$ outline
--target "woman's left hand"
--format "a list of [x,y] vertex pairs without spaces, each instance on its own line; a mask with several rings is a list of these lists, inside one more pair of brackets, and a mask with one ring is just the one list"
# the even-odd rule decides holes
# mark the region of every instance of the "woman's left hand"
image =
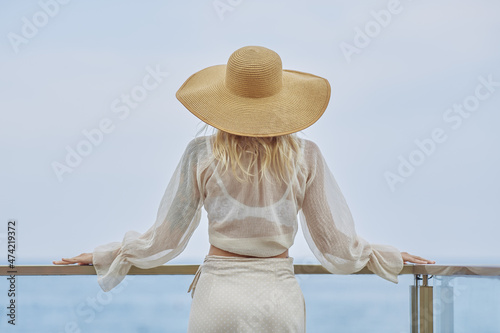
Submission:
[[425,264],[435,264],[435,261],[429,260],[418,256],[412,255],[406,252],[401,252],[401,255],[404,263],[410,262],[408,263]]
[[67,265],[72,264],[85,265],[89,265],[93,263],[93,253],[83,253],[79,255],[71,258],[62,258],[62,260],[58,261],[53,261],[53,264],[58,265]]

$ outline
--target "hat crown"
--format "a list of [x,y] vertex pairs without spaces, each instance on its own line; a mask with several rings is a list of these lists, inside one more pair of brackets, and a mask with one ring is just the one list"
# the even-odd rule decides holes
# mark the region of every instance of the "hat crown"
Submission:
[[282,78],[282,64],[281,59],[277,53],[264,47],[254,46],[248,46],[236,50],[230,57],[227,63],[224,83],[226,88],[234,94],[238,96],[256,98],[268,97],[276,94],[281,90],[283,85]]

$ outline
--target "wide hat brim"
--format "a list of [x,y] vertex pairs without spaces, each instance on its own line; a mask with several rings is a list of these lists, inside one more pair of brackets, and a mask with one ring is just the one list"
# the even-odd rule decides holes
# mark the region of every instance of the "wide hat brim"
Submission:
[[282,70],[282,76],[283,84],[281,90],[272,96],[255,98],[236,95],[226,88],[224,83],[227,65],[216,65],[204,69],[190,76],[176,93],[177,99],[192,113],[204,122],[220,130],[237,135],[245,136],[262,137],[285,135],[300,131],[310,126],[320,118],[328,106],[331,90],[328,80],[308,73],[290,70]]

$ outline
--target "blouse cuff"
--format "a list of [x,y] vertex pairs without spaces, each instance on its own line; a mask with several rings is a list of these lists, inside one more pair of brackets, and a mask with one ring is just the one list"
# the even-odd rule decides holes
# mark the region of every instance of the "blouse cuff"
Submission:
[[132,264],[127,261],[121,250],[122,243],[118,242],[113,242],[107,244],[98,246],[94,249],[93,256],[93,263],[98,279],[98,283],[103,291],[107,292],[111,290],[123,280],[129,271]]
[[403,260],[401,254],[399,250],[392,246],[379,244],[371,244],[372,249],[372,253],[370,255],[370,259],[366,266],[369,270],[383,278],[394,283],[398,284],[398,276],[402,270],[404,265]]

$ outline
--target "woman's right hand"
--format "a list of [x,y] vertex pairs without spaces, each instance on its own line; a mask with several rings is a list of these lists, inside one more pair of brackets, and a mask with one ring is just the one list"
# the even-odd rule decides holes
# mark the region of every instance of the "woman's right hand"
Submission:
[[85,265],[89,265],[93,263],[93,253],[83,253],[79,255],[71,258],[64,258],[63,257],[61,261],[53,261],[53,264],[58,265],[67,265],[72,264]]
[[401,252],[401,255],[404,263],[411,262],[409,263],[424,264],[435,264],[435,261],[429,260],[418,256],[412,255],[406,252]]

